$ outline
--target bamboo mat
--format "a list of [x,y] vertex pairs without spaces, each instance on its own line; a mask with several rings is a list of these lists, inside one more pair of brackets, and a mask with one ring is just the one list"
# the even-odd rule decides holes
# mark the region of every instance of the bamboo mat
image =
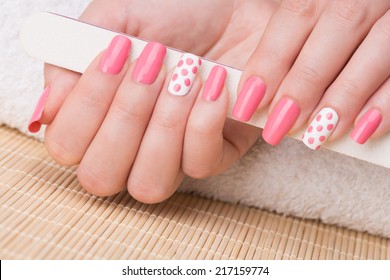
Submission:
[[252,208],[215,201],[187,194],[179,193],[164,203],[153,205],[145,205],[134,200],[125,192],[106,198],[99,198],[86,193],[77,182],[74,168],[60,167],[50,160],[42,144],[11,129],[1,126],[0,134],[0,259],[390,259],[390,240],[384,238],[303,219],[283,216]]

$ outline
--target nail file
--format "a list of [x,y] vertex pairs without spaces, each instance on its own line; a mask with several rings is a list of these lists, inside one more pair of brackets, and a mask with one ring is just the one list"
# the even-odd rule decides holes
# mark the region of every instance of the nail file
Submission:
[[[73,19],[52,13],[40,13],[31,16],[25,22],[20,33],[20,37],[22,45],[27,52],[33,57],[42,61],[81,73],[82,74],[94,57],[108,46],[112,38],[118,34],[118,33]],[[324,148],[362,160],[385,167],[390,168],[390,134],[376,140],[372,140],[362,146],[351,140],[347,134],[342,138],[334,142],[323,144]],[[238,84],[242,73],[240,70],[227,66],[221,65],[226,68],[227,72],[226,86],[230,95],[229,110],[228,117],[232,118],[231,113],[234,102],[235,103]],[[147,42],[141,39],[126,35],[132,40],[132,48],[130,58],[132,62],[138,57]],[[179,50],[168,48],[165,64],[168,69],[174,67],[179,60],[183,52]],[[203,80],[205,81],[212,67],[221,64],[202,58],[202,66],[199,73]],[[261,112],[257,112],[248,123],[258,127],[263,128],[266,121],[266,114],[267,110],[262,110]],[[288,136],[300,140],[304,130]]]

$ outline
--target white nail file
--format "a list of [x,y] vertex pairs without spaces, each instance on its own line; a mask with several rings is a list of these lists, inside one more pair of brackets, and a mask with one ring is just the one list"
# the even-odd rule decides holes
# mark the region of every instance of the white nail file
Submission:
[[[45,62],[82,73],[97,54],[106,48],[113,37],[118,33],[78,21],[74,19],[50,13],[40,13],[34,15],[27,19],[22,28],[20,34],[20,39],[25,50],[33,57]],[[357,144],[349,138],[348,134],[339,140],[334,142],[325,144],[323,147],[352,157],[385,167],[390,168],[390,134],[375,141],[372,140],[363,145]],[[230,101],[228,117],[231,118],[230,112],[236,99],[236,94],[238,85],[242,71],[226,66],[227,74],[226,85],[230,95]],[[139,55],[147,42],[138,38],[127,36],[132,40],[131,61],[135,60]],[[165,64],[168,69],[174,67],[179,60],[183,52],[173,49],[168,49]],[[252,118],[249,124],[263,128],[266,120],[266,109],[261,112],[257,112]],[[202,59],[202,66],[199,73],[204,81],[206,79],[212,67],[218,63],[206,59]],[[288,136],[296,139],[301,140],[302,131]]]

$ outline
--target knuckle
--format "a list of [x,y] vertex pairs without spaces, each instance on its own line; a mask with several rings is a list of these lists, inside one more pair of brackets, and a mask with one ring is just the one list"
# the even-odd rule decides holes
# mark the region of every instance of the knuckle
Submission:
[[281,4],[281,8],[290,12],[300,17],[312,18],[317,14],[318,6],[318,1],[316,0],[284,0]]
[[167,131],[180,129],[182,126],[182,121],[175,113],[175,112],[167,110],[160,110],[155,116],[154,120],[153,121],[156,126],[161,129]]
[[95,195],[99,195],[100,194],[98,190],[102,189],[100,183],[101,181],[96,177],[96,173],[94,172],[90,169],[84,166],[79,166],[77,170],[77,177],[79,182],[81,186],[89,192]]
[[356,83],[357,82],[347,79],[339,83],[338,88],[340,89],[339,92],[343,92],[345,96],[357,96],[359,92],[360,92],[359,87]]
[[218,119],[218,116],[205,118],[201,116],[197,116],[195,119],[195,117],[191,117],[188,122],[187,125],[186,130],[191,136],[192,137],[207,136],[211,136],[216,134],[216,131],[220,131],[221,130],[220,125],[222,125],[217,122],[211,121],[209,120],[214,120]]
[[169,191],[169,187],[159,184],[151,182],[149,179],[136,177],[137,178],[130,178],[128,182],[128,191],[132,197],[141,202],[149,204],[158,203],[163,201],[171,196],[171,194]]
[[302,80],[310,84],[316,85],[317,84],[321,82],[321,79],[322,77],[318,71],[313,65],[308,64],[304,64],[299,66],[298,67],[297,72],[297,76],[299,80]]
[[133,106],[127,102],[128,101],[123,98],[118,98],[115,102],[112,107],[112,114],[116,120],[117,120],[124,123],[142,123],[145,119],[147,116],[144,107],[140,106]]
[[62,142],[63,141],[58,141],[58,139],[53,139],[50,135],[46,136],[45,137],[45,146],[49,154],[57,163],[61,165],[68,166],[74,165],[79,163],[80,161],[79,157],[74,153],[73,149],[67,146],[66,143]]
[[184,160],[182,165],[183,171],[187,176],[197,179],[203,179],[209,177],[213,174],[211,169],[203,165],[200,165],[193,161],[189,160]]
[[350,26],[354,27],[362,25],[366,21],[367,17],[367,9],[368,5],[366,0],[340,0],[338,1],[334,1],[334,5],[332,5],[331,14],[336,21],[340,24],[344,26]]
[[90,90],[87,92],[80,92],[79,96],[80,100],[81,103],[88,108],[100,110],[103,108],[105,108],[107,105],[107,101],[104,95],[105,94],[96,95],[98,94],[93,94],[93,92],[99,92],[95,90]]
[[[267,64],[274,65],[285,65],[286,63],[286,56],[283,55],[287,52],[282,51],[282,47],[274,46],[267,46],[269,47],[261,51],[260,58],[261,56],[261,61],[267,61]],[[254,63],[253,67],[255,70],[258,66],[258,59],[257,59],[252,62]]]
[[77,174],[78,180],[81,186],[89,192],[95,195],[100,196],[106,196],[114,194],[112,191],[107,179],[105,178],[104,173],[101,168],[98,167],[98,164],[94,163],[89,163],[84,164],[84,163],[79,166],[77,170]]

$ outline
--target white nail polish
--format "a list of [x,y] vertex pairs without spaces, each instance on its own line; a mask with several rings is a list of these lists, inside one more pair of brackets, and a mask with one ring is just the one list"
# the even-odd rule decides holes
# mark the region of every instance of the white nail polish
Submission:
[[303,134],[302,139],[303,143],[308,147],[313,150],[318,150],[327,139],[331,135],[335,128],[339,120],[337,112],[331,108],[323,108],[317,115],[315,119],[311,123],[305,133]]
[[201,61],[199,57],[189,53],[184,53],[180,59],[173,73],[168,87],[168,91],[173,95],[182,96],[186,95],[190,90],[199,70],[201,65]]

